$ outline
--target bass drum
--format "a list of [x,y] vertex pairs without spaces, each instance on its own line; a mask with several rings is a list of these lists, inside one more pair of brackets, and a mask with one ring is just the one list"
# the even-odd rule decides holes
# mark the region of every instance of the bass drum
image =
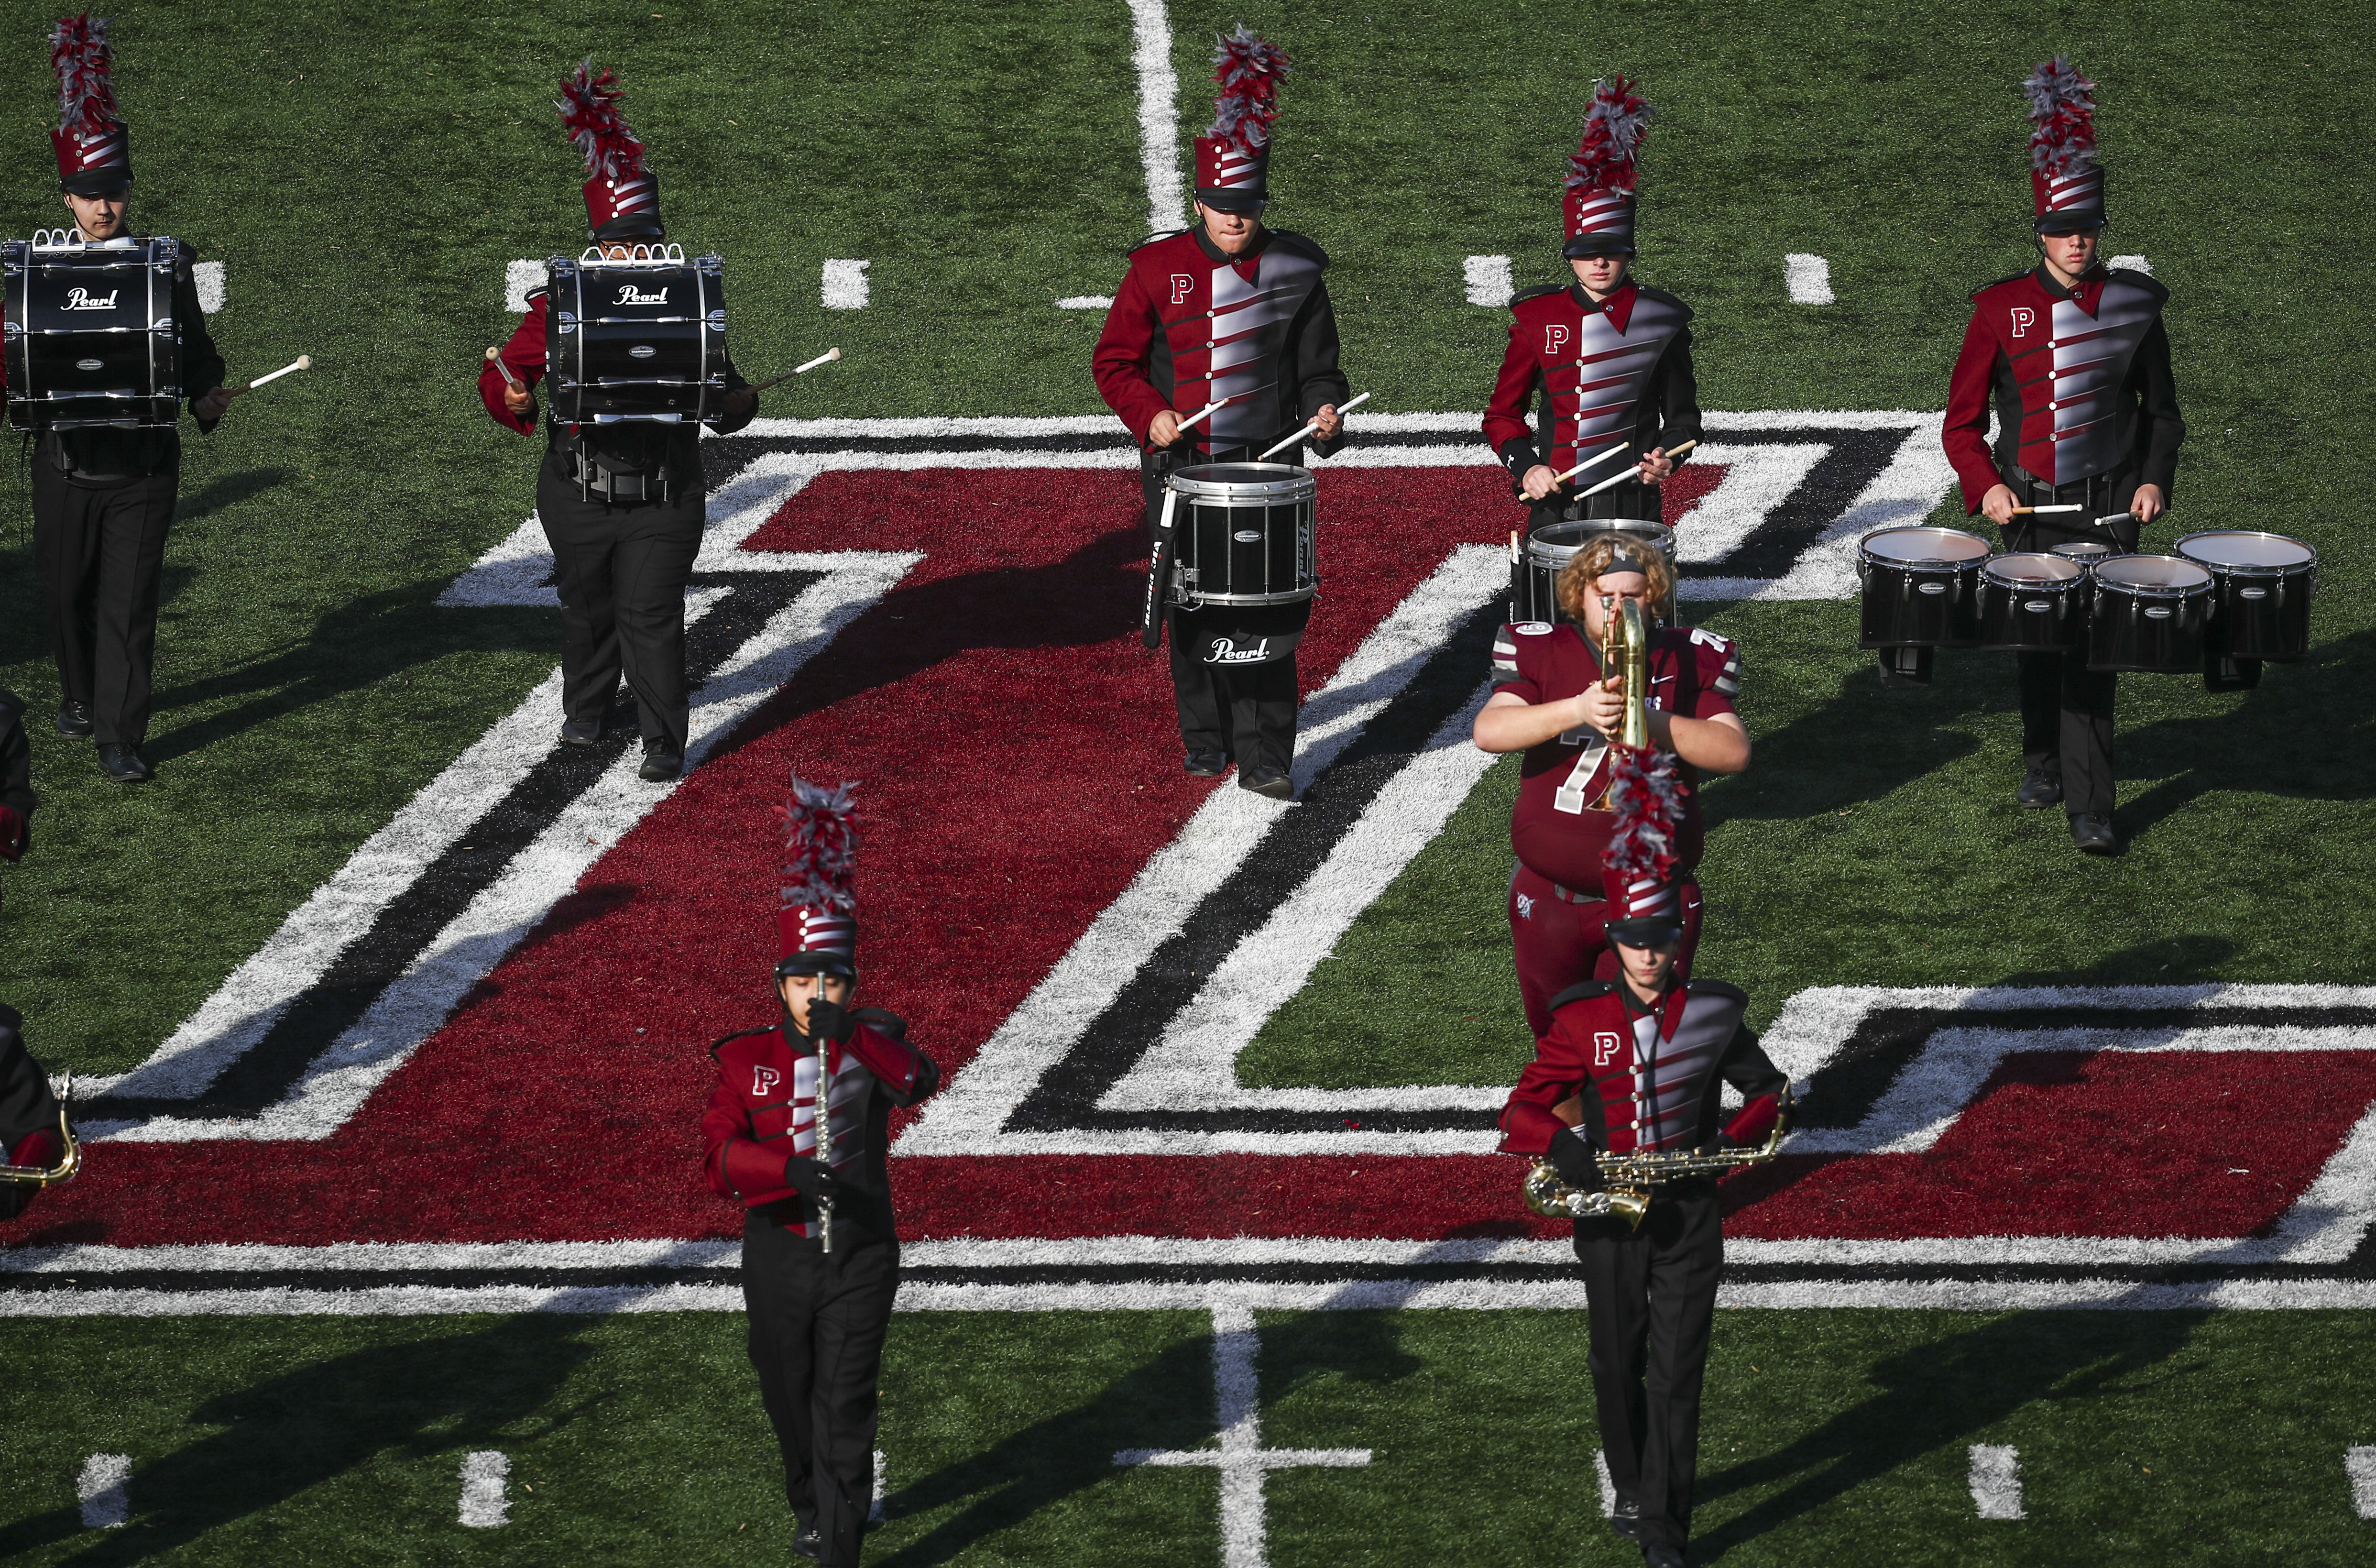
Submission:
[[[1558,605],[1554,584],[1561,569],[1594,538],[1613,534],[1657,550],[1664,557],[1673,578],[1677,563],[1675,529],[1658,521],[1622,518],[1597,518],[1559,521],[1541,526],[1527,540],[1522,555],[1514,561],[1510,620],[1514,624],[1535,622],[1554,624],[1571,619]],[[1677,624],[1675,597],[1671,590],[1658,612],[1666,624]]]
[[1210,604],[1250,606],[1286,604],[1313,598],[1317,588],[1315,517],[1316,482],[1309,469],[1284,464],[1249,462],[1192,465],[1171,472],[1169,486],[1177,495],[1173,531],[1175,552],[1171,602],[1191,607]]
[[709,255],[687,263],[676,246],[635,247],[648,254],[627,260],[602,259],[595,249],[576,260],[556,256],[549,260],[548,382],[555,422],[583,424],[704,422],[717,419],[726,392],[727,346],[721,258]]
[[20,430],[172,427],[181,418],[180,339],[172,297],[182,255],[178,242],[169,237],[139,238],[122,244],[86,244],[77,231],[43,232],[31,240],[0,244],[0,275],[5,275],[6,363],[9,423]]
[[2211,573],[2217,602],[2206,644],[2215,659],[2295,661],[2306,657],[2310,644],[2309,611],[2316,581],[2317,552],[2304,542],[2289,537],[2263,531],[2221,530],[2188,534],[2176,541],[2174,553]]
[[1860,539],[1858,553],[1860,583],[1860,647],[1869,649],[1901,647],[1973,647],[1980,643],[1978,596],[1979,568],[1990,552],[1985,540],[1960,529],[1914,525],[1878,530]]
[[2099,671],[2192,674],[2204,670],[2208,630],[2216,604],[2211,574],[2204,567],[2174,556],[2134,554],[2113,557],[2094,567],[2088,642],[2088,669]]
[[2081,564],[2053,553],[2022,552],[1991,556],[1981,567],[1978,591],[1979,648],[1985,651],[2066,653],[2076,649],[2086,623],[2087,572]]

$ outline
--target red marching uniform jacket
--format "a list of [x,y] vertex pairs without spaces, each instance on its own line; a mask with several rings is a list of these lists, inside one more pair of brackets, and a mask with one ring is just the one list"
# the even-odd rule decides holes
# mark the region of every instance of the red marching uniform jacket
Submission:
[[[1974,310],[1954,370],[1942,440],[1957,473],[1968,512],[1977,511],[1990,487],[2015,479],[2015,468],[2051,487],[2130,469],[2141,481],[2169,491],[2184,431],[2177,402],[2167,333],[2159,315],[2168,291],[2144,273],[2097,268],[2066,291],[2039,267],[1990,285],[1973,295]],[[1992,401],[2000,428],[1993,453],[1986,437]]]
[[1570,1126],[1591,1147],[1617,1154],[1696,1148],[1715,1143],[1721,1117],[1720,1085],[1729,1082],[1748,1102],[1721,1130],[1737,1144],[1756,1144],[1775,1126],[1788,1082],[1743,1023],[1748,1000],[1744,992],[1721,981],[1696,980],[1671,987],[1653,1011],[1630,1006],[1621,983],[1603,981],[1581,983],[1553,999],[1551,1024],[1506,1102],[1500,1119],[1502,1152],[1545,1154],[1555,1134]]
[[[1511,829],[1513,850],[1527,868],[1574,892],[1601,897],[1603,859],[1615,820],[1612,813],[1594,809],[1608,787],[1611,754],[1606,738],[1587,727],[1564,733],[1526,751]],[[1737,642],[1704,628],[1662,627],[1653,636],[1649,652],[1650,707],[1702,719],[1736,711],[1740,659]],[[1496,635],[1492,655],[1493,687],[1534,705],[1577,695],[1603,678],[1598,653],[1574,623],[1504,624]],[[1676,873],[1684,874],[1698,863],[1705,841],[1695,768],[1677,762],[1683,808],[1677,833]]]
[[[1251,255],[1232,260],[1215,250],[1198,228],[1151,241],[1134,250],[1093,355],[1093,373],[1102,397],[1145,447],[1152,420],[1168,408],[1186,415],[1221,399],[1227,402],[1194,432],[1200,452],[1269,445],[1331,403],[1343,403],[1350,389],[1338,365],[1339,344],[1323,275],[1329,259],[1314,242],[1289,231],[1266,231]],[[1336,445],[1314,443],[1323,457]]]
[[[1632,442],[1634,457],[1698,437],[1702,426],[1691,355],[1690,308],[1671,294],[1628,281],[1595,305],[1577,285],[1526,291],[1514,297],[1508,343],[1483,426],[1484,435],[1515,480],[1538,462],[1562,472],[1621,442]],[[1582,478],[1587,485],[1622,469],[1625,460],[1613,457]],[[1528,429],[1527,413],[1539,398],[1540,432]]]
[[[795,1047],[778,1027],[728,1037],[711,1048],[719,1075],[701,1122],[706,1177],[715,1193],[754,1208],[799,1196],[784,1177],[788,1157],[815,1157],[818,1053],[804,1040]],[[855,1229],[888,1240],[893,1232],[885,1161],[889,1109],[916,1103],[937,1088],[940,1073],[931,1057],[904,1040],[905,1023],[879,1008],[854,1009],[858,1026],[848,1043],[830,1047],[829,1108],[833,1168],[842,1185],[835,1214],[838,1236]],[[808,1215],[787,1228],[804,1237],[815,1234]]]

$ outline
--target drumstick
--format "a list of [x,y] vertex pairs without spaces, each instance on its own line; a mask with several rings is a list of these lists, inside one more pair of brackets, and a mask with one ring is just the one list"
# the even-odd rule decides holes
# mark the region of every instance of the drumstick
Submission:
[[[1585,499],[1598,494],[1631,479],[1638,480],[1638,471],[1622,471],[1605,480],[1587,491],[1581,493],[1577,499]],[[1697,439],[1693,437],[1663,453],[1669,458],[1686,452],[1698,445]]]
[[1551,483],[1554,488],[1609,457],[1630,449],[1630,442],[1621,442],[1615,445],[1604,449],[1591,457],[1555,476]]
[[[1317,428],[1320,420],[1316,417],[1294,434],[1260,455],[1254,461],[1261,461],[1291,445],[1298,444]],[[1365,391],[1339,406],[1336,411],[1340,417],[1369,398],[1372,394]]]
[[2074,514],[2085,510],[2082,504],[2067,504],[2033,506],[2018,506],[2012,509],[2012,516]]
[[2094,523],[2099,527],[2109,527],[2117,524],[2135,521],[2132,512],[2123,512],[2097,518]]
[[837,346],[819,356],[769,380],[751,386],[748,389],[755,393],[768,389],[790,378],[806,373],[826,363],[837,362],[841,358],[841,350]]
[[313,363],[310,355],[301,355],[298,359],[283,368],[256,378],[244,387],[232,389],[228,395],[234,397],[257,388],[274,380],[301,370],[309,370]]
[[516,391],[525,390],[524,383],[516,375],[508,365],[500,356],[500,350],[491,345],[485,351],[485,360],[496,368],[509,386]]
[[1181,431],[1186,431],[1216,411],[1230,400],[1226,398],[1214,401],[1196,412],[1182,420],[1179,426]]

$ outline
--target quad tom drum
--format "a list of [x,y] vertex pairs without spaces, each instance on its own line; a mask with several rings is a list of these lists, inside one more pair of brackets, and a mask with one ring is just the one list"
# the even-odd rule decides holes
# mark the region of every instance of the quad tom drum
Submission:
[[2208,628],[2217,608],[2212,576],[2204,566],[2171,555],[2131,554],[2111,557],[2094,567],[2088,640],[2088,669],[2099,671],[2197,674],[2204,669]]
[[1858,551],[1860,593],[1860,647],[1869,649],[1908,647],[1972,647],[1980,642],[1978,588],[1981,564],[1990,552],[1985,540],[1966,531],[1941,527],[1911,526],[1881,529],[1861,538]]
[[2309,645],[2309,609],[2316,575],[2316,552],[2299,540],[2264,531],[2222,530],[2192,533],[2176,540],[2175,554],[2211,573],[2216,602],[2206,647],[2213,658],[2294,662],[2306,656]]
[[2066,653],[2076,648],[2086,623],[2087,571],[2076,562],[2050,552],[2019,552],[1990,556],[1980,568],[1978,592],[1979,647],[1986,651]]

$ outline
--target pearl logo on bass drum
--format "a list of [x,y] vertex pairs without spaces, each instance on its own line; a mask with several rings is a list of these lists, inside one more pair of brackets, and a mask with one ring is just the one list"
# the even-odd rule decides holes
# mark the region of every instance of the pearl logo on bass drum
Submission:
[[647,293],[639,291],[632,282],[620,284],[615,303],[623,305],[652,305],[666,304],[668,296],[668,289],[664,286],[655,292]]
[[1270,657],[1268,637],[1261,638],[1251,648],[1240,648],[1232,638],[1221,637],[1214,640],[1204,662],[1215,664],[1254,663],[1266,661]]
[[105,297],[93,297],[87,288],[76,287],[69,290],[65,300],[61,308],[67,311],[113,310],[116,308],[119,291],[111,291]]

